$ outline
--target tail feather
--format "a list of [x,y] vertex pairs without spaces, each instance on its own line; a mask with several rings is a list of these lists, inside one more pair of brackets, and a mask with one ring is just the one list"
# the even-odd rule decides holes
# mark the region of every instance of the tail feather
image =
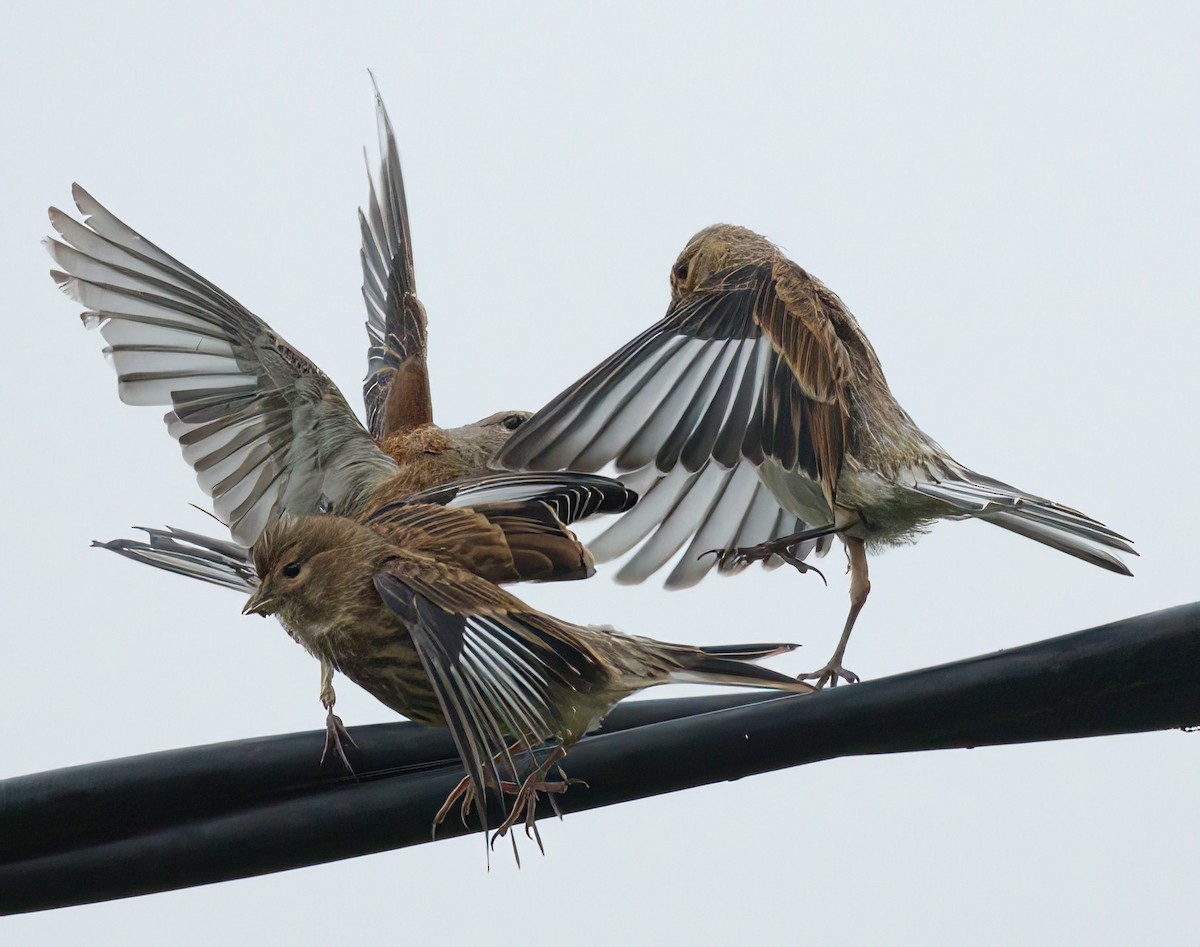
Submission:
[[708,655],[744,661],[754,661],[790,652],[795,650],[800,646],[793,643],[757,643],[753,644],[720,645],[716,646],[703,646],[698,649]]
[[672,672],[669,680],[678,683],[700,683],[710,685],[761,687],[796,693],[810,693],[816,690],[813,686],[790,676],[750,663],[756,660],[795,650],[799,645],[784,643],[729,645],[700,648],[690,653],[686,668]]
[[1079,511],[1039,496],[1027,493],[1002,482],[964,468],[958,468],[959,479],[914,484],[917,491],[950,504],[964,515],[978,518],[1044,544],[1097,566],[1120,574],[1133,575],[1128,567],[1110,550],[1129,555],[1138,555],[1127,538]]
[[174,528],[158,529],[139,527],[150,536],[149,542],[124,538],[103,542],[94,542],[93,546],[103,548],[135,561],[179,575],[243,592],[253,591],[257,586],[257,579],[247,549],[237,544]]
[[1132,572],[1119,558],[1074,532],[1042,523],[1031,517],[1022,516],[1019,512],[1005,512],[983,515],[980,519],[1039,542],[1114,573],[1132,576]]

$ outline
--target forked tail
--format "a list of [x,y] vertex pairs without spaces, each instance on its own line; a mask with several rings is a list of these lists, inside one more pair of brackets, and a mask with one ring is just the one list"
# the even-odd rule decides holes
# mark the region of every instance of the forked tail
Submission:
[[105,542],[94,542],[93,546],[107,549],[132,560],[180,575],[243,592],[251,592],[257,587],[258,581],[247,549],[240,544],[170,527],[159,529],[140,527],[149,537],[149,542],[131,539],[118,539]]
[[1002,482],[962,467],[957,469],[961,479],[946,479],[936,483],[916,483],[915,490],[953,505],[964,515],[980,519],[1027,537],[1107,570],[1132,576],[1128,566],[1111,551],[1137,556],[1128,539],[1078,511],[1044,498],[1024,492]]

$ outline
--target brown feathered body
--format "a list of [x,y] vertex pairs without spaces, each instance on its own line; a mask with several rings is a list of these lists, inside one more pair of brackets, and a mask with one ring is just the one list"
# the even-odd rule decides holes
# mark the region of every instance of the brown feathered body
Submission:
[[921,431],[891,393],[877,354],[852,313],[834,292],[785,256],[770,240],[744,228],[718,224],[694,235],[671,271],[673,306],[683,310],[692,299],[737,289],[740,282],[754,288],[756,325],[778,354],[780,370],[775,370],[760,422],[760,436],[767,446],[750,452],[760,466],[760,474],[783,505],[807,523],[847,525],[870,545],[902,543],[928,522],[948,513],[945,504],[905,488],[919,474],[935,478],[948,476],[953,462],[940,446]]
[[599,470],[612,463],[621,479],[643,497],[637,507],[589,544],[600,562],[632,552],[617,575],[618,581],[641,582],[683,551],[667,579],[668,588],[698,583],[714,564],[731,573],[754,561],[788,561],[800,568],[810,552],[823,552],[835,533],[845,542],[851,565],[851,610],[834,658],[816,677],[851,676],[839,666],[846,640],[868,592],[866,549],[909,542],[936,519],[979,518],[1116,573],[1130,574],[1116,553],[1135,554],[1127,539],[1076,510],[978,473],[959,463],[915,424],[888,387],[878,357],[854,316],[834,292],[787,257],[769,240],[745,228],[721,224],[702,230],[688,242],[670,272],[671,300],[665,317],[592,370],[533,416],[502,449],[494,465],[509,470]]
[[590,556],[545,504],[499,503],[461,509],[417,503],[387,507],[359,520],[332,516],[287,517],[266,530],[252,551],[260,585],[245,610],[276,615],[291,636],[324,664],[342,672],[390,708],[421,724],[450,727],[477,793],[502,781],[501,770],[514,775],[510,743],[529,749],[551,741],[562,752],[597,724],[618,700],[648,686],[673,681],[760,686],[797,694],[811,687],[748,662],[795,647],[781,644],[709,649],[671,644],[560,620],[533,609],[495,583],[525,578],[576,577],[591,571]]
[[376,506],[453,481],[485,475],[489,472],[488,463],[520,424],[531,416],[529,412],[508,411],[495,413],[473,424],[447,429],[429,422],[410,429],[401,429],[383,439],[379,447],[399,466],[397,472],[377,486],[363,506]]
[[666,316],[536,413],[501,450],[495,465],[507,469],[599,469],[610,463],[644,499],[634,511],[591,544],[600,562],[641,546],[619,573],[623,581],[639,582],[665,564],[692,534],[695,538],[667,581],[676,588],[699,581],[714,562],[697,558],[707,549],[751,546],[810,527],[832,527],[842,535],[875,547],[907,542],[934,520],[972,516],[1000,525],[1112,571],[1129,571],[1109,550],[1131,553],[1127,540],[1080,512],[974,472],[958,462],[919,428],[893,396],[876,353],[853,314],[833,291],[790,259],[769,240],[745,228],[722,224],[701,230],[686,245],[670,272],[671,299]]

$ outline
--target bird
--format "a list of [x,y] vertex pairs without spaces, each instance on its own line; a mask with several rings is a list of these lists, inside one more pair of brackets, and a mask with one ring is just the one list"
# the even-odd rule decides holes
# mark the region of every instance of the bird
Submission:
[[[542,849],[534,812],[539,795],[565,792],[569,778],[549,779],[550,768],[622,698],[652,685],[675,682],[764,687],[791,694],[813,692],[812,686],[750,662],[792,650],[793,644],[754,644],[699,648],[624,634],[609,627],[574,624],[533,609],[496,583],[509,580],[508,557],[493,556],[499,505],[510,524],[504,531],[512,558],[564,559],[570,569],[583,549],[569,532],[552,530],[555,552],[548,556],[544,530],[517,530],[514,525],[532,514],[540,526],[557,519],[558,513],[545,514],[552,485],[540,499],[491,505],[478,501],[457,509],[420,502],[390,503],[362,516],[283,516],[268,526],[252,548],[258,584],[243,613],[277,616],[289,635],[324,664],[337,669],[388,707],[421,725],[448,727],[467,773],[434,817],[434,830],[458,801],[464,823],[473,801],[477,801],[485,834],[489,828],[486,793],[489,786],[513,796],[511,807],[491,838],[492,845],[519,821]],[[584,516],[600,507],[594,492],[592,505],[573,503],[573,516]],[[614,512],[623,505],[613,487]]]
[[850,608],[835,651],[825,666],[805,676],[819,686],[859,680],[843,663],[850,634],[870,591],[867,553],[911,542],[938,520],[972,518],[992,523],[1118,574],[1132,574],[1117,554],[1136,554],[1128,539],[1080,512],[964,467],[921,430],[896,400],[887,383],[878,357],[855,317],[838,296],[765,237],[739,225],[715,224],[693,235],[670,270],[671,299],[665,316],[548,402],[503,445],[492,466],[504,470],[611,470],[643,497],[636,507],[588,545],[600,563],[637,549],[615,578],[637,584],[656,572],[687,544],[665,583],[669,589],[695,585],[715,565],[730,574],[753,562],[788,563],[807,572],[810,553],[823,554],[834,535],[842,539],[848,558]]
[[[166,424],[214,505],[216,518],[228,527],[232,541],[176,530],[150,530],[150,543],[117,539],[100,545],[134,559],[198,579],[243,589],[250,573],[248,549],[269,522],[285,514],[351,511],[416,493],[446,482],[487,473],[487,461],[530,413],[501,410],[460,428],[442,428],[433,423],[427,364],[427,318],[416,292],[406,197],[393,128],[376,85],[375,103],[381,155],[377,183],[368,166],[368,201],[358,215],[369,349],[364,394],[367,421],[364,428],[335,384],[313,363],[245,306],[118,219],[78,184],[71,189],[83,222],[52,206],[48,216],[58,236],[43,241],[57,267],[50,274],[62,291],[85,307],[83,323],[103,335],[106,355],[117,370],[119,397],[128,404],[169,406]],[[328,670],[322,670],[322,697],[332,726],[334,694]]]

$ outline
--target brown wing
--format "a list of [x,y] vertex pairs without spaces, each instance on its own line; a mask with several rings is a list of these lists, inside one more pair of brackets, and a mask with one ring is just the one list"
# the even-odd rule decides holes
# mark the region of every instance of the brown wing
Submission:
[[378,188],[368,168],[369,193],[366,212],[359,210],[362,244],[363,294],[368,314],[368,372],[363,386],[369,433],[380,443],[393,434],[433,422],[427,363],[427,323],[425,311],[416,294],[411,238],[402,174],[394,134],[383,102],[376,85],[375,95],[381,157]]
[[757,443],[750,437],[743,448],[753,460],[756,447],[790,471],[798,468],[820,482],[828,503],[832,508],[849,434],[848,390],[852,376],[852,362],[838,330],[848,313],[835,295],[789,260],[781,258],[772,265],[770,277],[763,278],[753,317],[776,354],[776,367],[764,392],[761,435]]
[[492,475],[453,482],[364,513],[362,520],[404,548],[421,550],[450,559],[474,573],[497,583],[524,581],[557,581],[588,578],[594,573],[593,557],[566,526],[577,520],[599,513],[624,512],[637,500],[636,494],[610,478],[570,473],[546,476],[541,474]]
[[783,510],[753,470],[767,458],[809,478],[830,507],[847,444],[850,357],[836,329],[844,309],[834,295],[792,263],[781,258],[734,266],[707,279],[704,290],[679,296],[662,319],[552,401],[516,431],[493,463],[506,469],[597,470],[612,462],[624,481],[643,495],[637,507],[590,545],[599,562],[639,547],[617,578],[637,583],[661,567],[690,539],[690,544],[668,579],[669,588],[694,584],[711,568],[714,558],[698,559],[706,549],[752,544],[821,523],[804,523]]

